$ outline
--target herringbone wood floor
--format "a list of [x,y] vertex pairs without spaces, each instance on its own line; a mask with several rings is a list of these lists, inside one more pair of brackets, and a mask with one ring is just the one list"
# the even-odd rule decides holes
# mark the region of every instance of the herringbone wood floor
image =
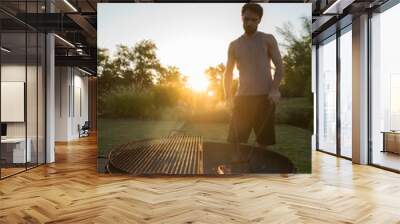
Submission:
[[318,152],[313,153],[313,175],[292,175],[288,177],[278,175],[250,176],[243,176],[231,178],[136,178],[124,176],[113,176],[96,174],[96,145],[94,136],[80,141],[57,145],[57,163],[40,167],[7,179],[0,181],[0,223],[172,223],[374,223],[400,223],[400,175],[368,166],[351,165],[351,162]]

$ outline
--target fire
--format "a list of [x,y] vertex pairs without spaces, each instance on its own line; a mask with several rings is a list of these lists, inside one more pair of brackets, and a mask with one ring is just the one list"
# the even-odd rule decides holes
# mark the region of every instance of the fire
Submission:
[[223,165],[219,165],[216,170],[217,174],[221,175],[225,174],[229,174],[230,172],[230,168],[226,167],[228,166]]

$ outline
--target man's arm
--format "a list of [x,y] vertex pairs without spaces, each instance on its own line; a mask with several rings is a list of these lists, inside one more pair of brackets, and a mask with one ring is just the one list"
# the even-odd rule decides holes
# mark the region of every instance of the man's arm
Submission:
[[231,89],[233,75],[233,71],[235,63],[233,48],[232,43],[230,43],[229,46],[228,52],[228,56],[227,63],[224,75],[224,84],[225,100],[230,101],[232,96],[230,95],[232,94]]
[[276,39],[271,34],[271,37],[268,42],[268,46],[270,50],[270,57],[276,69],[275,68],[274,78],[272,86],[272,91],[274,91],[279,90],[279,86],[281,81],[283,77],[283,66],[282,59],[278,46]]

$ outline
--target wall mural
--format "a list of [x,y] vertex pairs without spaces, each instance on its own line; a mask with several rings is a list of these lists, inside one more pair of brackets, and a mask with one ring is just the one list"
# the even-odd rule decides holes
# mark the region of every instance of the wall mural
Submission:
[[225,175],[247,173],[311,173],[311,138],[313,131],[313,98],[311,90],[311,3],[282,4],[268,3],[258,4],[230,3],[212,4],[200,3],[174,4],[132,3],[128,4],[98,3],[98,171],[136,175]]

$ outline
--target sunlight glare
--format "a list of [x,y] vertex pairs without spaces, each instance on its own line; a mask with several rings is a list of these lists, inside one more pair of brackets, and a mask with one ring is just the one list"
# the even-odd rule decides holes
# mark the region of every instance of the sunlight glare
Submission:
[[200,92],[204,92],[208,89],[209,83],[209,82],[205,75],[193,75],[188,77],[188,81],[187,83],[189,88],[190,88],[195,91]]

